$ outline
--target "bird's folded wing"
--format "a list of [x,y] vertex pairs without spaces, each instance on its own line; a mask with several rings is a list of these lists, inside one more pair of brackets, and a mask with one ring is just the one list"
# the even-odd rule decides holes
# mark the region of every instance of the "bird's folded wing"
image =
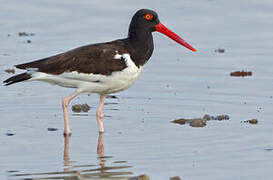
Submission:
[[61,74],[65,72],[71,72],[75,71],[79,73],[94,74],[110,75],[111,73],[116,71],[120,71],[127,67],[125,61],[122,59],[115,59],[116,52],[122,53],[126,53],[126,50],[124,50],[119,42],[109,42],[111,43],[106,43],[89,45],[77,48],[64,53],[53,56],[35,61],[27,63],[16,65],[17,68],[21,69],[32,70],[45,73],[52,74]]

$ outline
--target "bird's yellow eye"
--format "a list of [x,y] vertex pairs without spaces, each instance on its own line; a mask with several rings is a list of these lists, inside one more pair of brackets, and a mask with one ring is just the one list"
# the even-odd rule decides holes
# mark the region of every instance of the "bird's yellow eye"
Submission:
[[150,14],[146,14],[145,17],[146,20],[150,20],[154,17]]

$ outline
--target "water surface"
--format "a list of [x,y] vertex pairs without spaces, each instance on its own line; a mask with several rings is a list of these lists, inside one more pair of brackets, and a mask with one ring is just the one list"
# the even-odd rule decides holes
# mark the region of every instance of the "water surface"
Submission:
[[[74,1],[0,0],[0,42],[0,69],[1,81],[12,75],[3,71],[13,65],[59,53],[81,45],[112,40],[126,36],[130,19],[136,10],[143,7],[155,9],[159,14],[162,23],[179,34],[197,49],[197,53],[193,53],[175,43],[159,33],[154,33],[155,50],[143,73],[136,83],[129,90],[115,94],[119,99],[107,99],[105,109],[104,155],[101,157],[97,150],[99,136],[95,119],[95,108],[98,103],[98,96],[82,94],[71,103],[87,103],[92,107],[87,114],[75,115],[70,111],[70,118],[73,135],[67,149],[62,133],[63,123],[61,107],[61,99],[74,91],[72,90],[37,82],[18,84],[0,88],[0,124],[0,179],[75,177],[80,174],[88,176],[97,173],[95,177],[101,177],[104,170],[101,164],[105,163],[104,167],[113,167],[106,171],[122,177],[146,174],[152,179],[168,179],[173,176],[179,176],[185,180],[272,179],[273,174],[272,109],[273,105],[272,48],[273,3],[269,1],[242,0],[222,1],[205,0],[189,1],[140,1],[136,2],[112,1],[107,3],[99,1]],[[198,128],[170,123],[173,119],[201,117],[205,114],[229,114],[230,121],[209,121],[205,127]],[[249,77],[230,77],[230,71],[252,71],[253,75]],[[254,125],[240,122],[254,118],[258,118],[258,124]],[[33,37],[18,37],[19,32],[36,33]],[[225,48],[225,53],[213,52],[219,48]],[[58,128],[58,131],[48,131],[48,128]],[[70,156],[64,156],[66,148]],[[15,134],[7,137],[7,133]]]

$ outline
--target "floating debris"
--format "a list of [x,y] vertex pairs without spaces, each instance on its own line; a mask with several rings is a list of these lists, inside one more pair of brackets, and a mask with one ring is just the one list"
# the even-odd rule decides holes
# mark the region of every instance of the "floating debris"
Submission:
[[[141,176],[131,177],[127,179],[129,180],[150,180],[149,176],[145,175],[139,175]],[[124,179],[126,180],[126,178]]]
[[219,49],[215,49],[214,52],[220,53],[224,53],[225,51],[225,49],[223,48],[217,48]]
[[202,117],[204,118],[197,118],[189,119],[181,118],[170,122],[176,123],[181,125],[188,124],[193,127],[202,127],[206,126],[206,122],[212,120],[222,121],[223,120],[229,120],[230,118],[229,116],[225,114],[221,115],[213,116],[206,114]]
[[77,104],[72,106],[72,111],[77,113],[82,112],[88,112],[90,110],[90,106],[87,104]]
[[16,173],[20,171],[15,170],[9,170],[6,172],[11,173]]
[[184,125],[187,121],[187,119],[181,118],[182,119],[178,119],[171,122],[179,124]]
[[6,133],[7,136],[14,136],[16,134],[12,133]]
[[180,180],[182,179],[178,176],[174,176],[176,177],[171,177],[170,180]]
[[48,128],[48,131],[57,131],[59,129],[57,128]]
[[27,43],[31,43],[31,40],[27,40]]
[[90,110],[90,106],[87,104],[82,104],[81,108],[83,112],[88,112]]
[[211,116],[207,114],[206,113],[203,117],[203,119],[207,120],[211,120]]
[[105,102],[104,105],[115,105],[119,103],[117,103],[110,102],[110,103]]
[[194,127],[202,127],[206,126],[206,121],[205,119],[197,118],[192,119],[188,119],[180,118],[182,119],[178,119],[171,122],[176,123],[182,125],[183,125],[187,123],[191,126]]
[[219,115],[215,117],[215,120],[221,121],[222,120],[229,120],[230,119],[228,115]]
[[106,98],[118,99],[118,97],[114,95],[107,95]]
[[5,72],[14,74],[15,73],[15,69],[13,68],[9,69],[6,69]]
[[256,119],[253,119],[249,120],[243,121],[244,123],[257,124],[258,124],[258,120]]
[[203,119],[208,120],[220,120],[218,121],[225,120],[229,120],[230,119],[229,115],[223,114],[224,115],[211,116],[207,114],[206,113],[203,117]]
[[112,163],[127,163],[127,161],[115,161]]
[[205,119],[198,118],[190,120],[189,124],[191,125],[189,126],[196,127],[202,127],[206,126],[206,120]]
[[230,76],[237,76],[241,77],[248,76],[252,76],[252,72],[250,70],[249,72],[245,71],[234,71],[236,72],[232,72],[231,71]]
[[7,130],[9,131],[4,135],[9,136],[14,136],[15,134],[16,133],[12,133],[11,130]]
[[34,36],[36,34],[32,33],[20,32],[19,31],[18,36],[22,37],[20,36]]
[[72,106],[72,111],[75,112],[79,113],[80,111],[81,113],[81,105],[79,104],[75,105]]

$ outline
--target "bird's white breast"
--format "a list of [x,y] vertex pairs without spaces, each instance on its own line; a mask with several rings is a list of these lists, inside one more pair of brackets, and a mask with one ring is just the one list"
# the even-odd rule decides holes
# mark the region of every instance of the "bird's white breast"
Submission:
[[107,94],[124,90],[131,86],[135,81],[142,71],[142,67],[137,67],[128,54],[115,54],[114,59],[118,61],[125,60],[127,67],[120,71],[115,71],[110,75],[94,74],[78,73],[77,71],[69,72],[65,72],[59,75],[48,74],[41,72],[31,72],[32,76],[31,80],[36,80],[43,81],[54,84],[66,87],[79,88],[77,89],[83,92],[89,92],[103,94]]

